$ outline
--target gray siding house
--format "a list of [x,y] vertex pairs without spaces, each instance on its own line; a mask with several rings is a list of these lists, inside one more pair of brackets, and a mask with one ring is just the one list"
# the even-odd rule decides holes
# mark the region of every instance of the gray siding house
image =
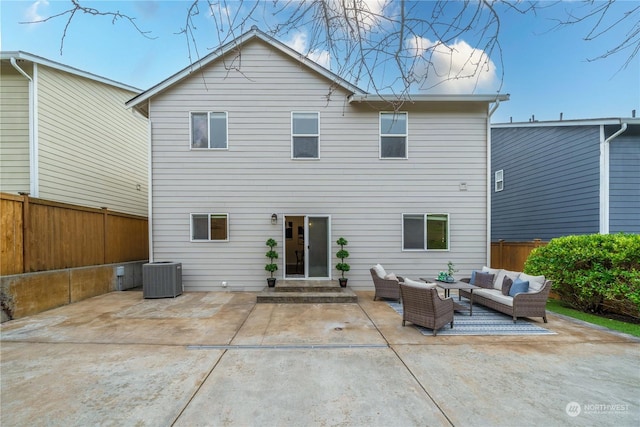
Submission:
[[619,232],[640,233],[640,118],[614,118],[541,122],[492,124],[492,241],[529,241],[536,238],[546,241],[564,235]]
[[351,271],[347,275],[353,288],[373,288],[369,268],[379,262],[388,270],[416,278],[445,269],[449,259],[464,273],[487,263],[489,240],[488,228],[490,111],[508,95],[418,96],[390,103],[380,96],[368,94],[257,29],[252,30],[129,101],[128,105],[150,118],[150,257],[153,262],[181,261],[183,282],[186,290],[260,290],[266,286],[266,239],[273,238],[278,242],[278,279],[330,279],[337,276],[336,240],[342,236],[349,241]]

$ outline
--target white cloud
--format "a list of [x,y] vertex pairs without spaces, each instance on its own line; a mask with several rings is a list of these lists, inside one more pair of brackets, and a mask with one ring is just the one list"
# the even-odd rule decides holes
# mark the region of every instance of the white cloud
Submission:
[[298,52],[306,56],[313,61],[326,68],[330,70],[330,55],[328,51],[324,50],[312,50],[308,51],[307,44],[307,33],[298,32],[294,34],[292,39],[284,43]]
[[45,16],[40,15],[39,10],[42,6],[44,8],[49,6],[48,0],[37,0],[28,7],[25,13],[25,17],[26,21],[31,22],[45,20]]
[[435,93],[465,94],[495,92],[499,86],[499,81],[496,71],[496,66],[483,50],[473,48],[464,41],[457,41],[450,45],[420,37],[415,37],[409,40],[408,45],[410,52],[421,57],[416,60],[412,70],[413,76],[419,86],[419,90]]

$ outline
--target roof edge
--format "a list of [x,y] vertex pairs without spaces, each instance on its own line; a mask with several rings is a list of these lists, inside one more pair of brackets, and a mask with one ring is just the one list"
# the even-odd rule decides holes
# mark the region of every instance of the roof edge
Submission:
[[635,125],[640,125],[640,118],[630,117],[613,117],[611,118],[600,118],[582,119],[560,120],[545,121],[519,122],[494,123],[490,124],[492,128],[507,128],[530,127],[546,127],[569,126],[588,126],[611,125],[620,125],[624,123]]
[[57,62],[23,51],[0,51],[0,60],[7,60],[13,58],[32,62],[85,78],[132,92],[137,93],[142,93],[141,89],[129,85],[101,76]]
[[307,66],[332,81],[349,91],[353,93],[366,94],[365,91],[350,83],[336,74],[320,65],[314,61],[260,30],[256,26],[252,26],[250,30],[244,33],[238,37],[219,47],[212,52],[169,77],[128,101],[125,105],[128,107],[138,108],[139,105],[174,84],[218,59],[226,54],[233,49],[244,44],[253,39],[257,38],[267,43],[285,54]]
[[353,95],[349,97],[349,103],[376,102],[407,102],[411,103],[434,102],[488,102],[486,103],[507,101],[511,98],[509,94],[420,94],[410,94],[402,96],[391,94],[384,94],[376,95],[367,94],[363,95]]

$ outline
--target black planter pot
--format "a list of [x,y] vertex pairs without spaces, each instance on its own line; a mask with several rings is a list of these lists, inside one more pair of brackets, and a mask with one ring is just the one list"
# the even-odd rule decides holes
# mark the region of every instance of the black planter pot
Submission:
[[269,287],[275,287],[276,282],[276,278],[267,278],[268,286]]
[[340,286],[344,288],[345,286],[346,288],[347,284],[348,278],[339,278],[339,282]]

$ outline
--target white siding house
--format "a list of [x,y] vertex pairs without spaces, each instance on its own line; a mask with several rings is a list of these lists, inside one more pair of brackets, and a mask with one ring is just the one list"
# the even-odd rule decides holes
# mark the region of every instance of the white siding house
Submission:
[[450,259],[463,274],[488,262],[488,163],[489,113],[492,102],[509,99],[506,95],[417,96],[395,107],[378,96],[371,96],[254,28],[240,37],[126,103],[149,117],[151,128],[151,260],[182,262],[185,290],[217,290],[226,282],[230,289],[258,290],[266,286],[266,240],[273,237],[278,243],[278,278],[337,278],[336,240],[341,236],[348,240],[351,288],[373,288],[369,268],[378,262],[394,273],[415,277],[438,274]]
[[125,102],[141,91],[132,87],[24,52],[1,52],[0,57],[1,62],[0,85],[0,191],[10,193],[28,192],[33,197],[91,207],[106,207],[115,211],[146,216],[148,205],[148,124],[145,118],[125,107]]

